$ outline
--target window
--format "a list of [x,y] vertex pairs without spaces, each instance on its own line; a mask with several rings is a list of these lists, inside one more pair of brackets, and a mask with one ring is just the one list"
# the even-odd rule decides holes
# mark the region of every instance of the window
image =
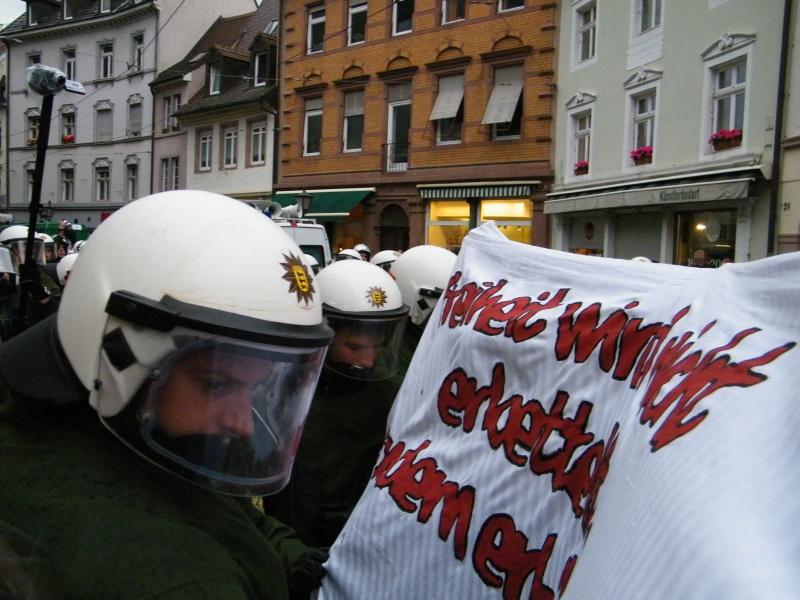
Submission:
[[214,95],[220,93],[221,75],[221,71],[217,65],[210,65],[209,70],[209,94]]
[[353,45],[363,43],[365,39],[367,16],[367,2],[364,0],[350,0],[348,15],[348,45]]
[[633,132],[632,149],[637,149],[647,147],[652,148],[654,144],[655,111],[656,107],[656,94],[653,89],[647,92],[633,97]]
[[251,132],[251,153],[250,160],[251,164],[256,165],[265,164],[266,160],[266,144],[267,138],[266,133],[267,131],[265,122],[260,122],[252,125]]
[[322,127],[322,97],[310,98],[305,101],[304,124],[304,138],[303,155],[307,156],[320,154]]
[[450,144],[460,142],[463,120],[463,112],[462,107],[464,91],[464,74],[457,74],[440,77],[438,81],[438,93],[429,119],[434,122],[436,133],[436,144]]
[[442,23],[445,24],[465,19],[466,5],[466,0],[442,0]]
[[596,46],[596,29],[597,7],[595,3],[591,3],[583,6],[577,10],[577,52],[578,60],[582,62],[590,59],[595,56]]
[[67,167],[60,170],[60,202],[74,202],[74,167]]
[[29,54],[28,57],[29,66],[35,65],[41,63],[41,55],[38,53],[32,53],[34,54]]
[[661,0],[637,0],[638,4],[638,13],[639,33],[643,33],[659,27],[661,23]]
[[589,165],[590,155],[592,118],[591,110],[573,115],[574,145],[573,154],[575,162],[575,171],[581,170],[577,165],[584,163],[587,171]]
[[344,94],[344,112],[343,135],[343,151],[346,152],[358,151],[362,149],[362,143],[364,127],[364,90],[351,91]]
[[212,160],[213,134],[211,130],[207,130],[200,133],[199,150],[199,158],[198,162],[200,171],[211,171]]
[[279,21],[277,20],[274,20],[270,21],[266,28],[264,32],[268,35],[273,35],[277,30],[279,25]]
[[31,167],[26,167],[26,202],[28,203],[32,202],[33,197],[33,193],[34,175],[35,171],[33,166],[29,166]]
[[746,59],[716,68],[713,73],[714,82],[713,103],[713,132],[724,130],[744,130],[745,105],[746,99],[747,66]]
[[139,33],[132,36],[132,47],[131,70],[136,71],[141,71],[143,67],[144,37],[143,33]]
[[106,13],[110,12],[111,8],[111,0],[100,0],[100,12],[102,13]]
[[96,107],[95,141],[110,141],[113,136],[113,110],[111,104],[107,102],[100,102]]
[[38,109],[29,109],[26,113],[27,145],[35,145],[38,140],[40,123],[40,118]]
[[125,200],[130,201],[135,200],[138,196],[138,164],[127,164],[126,167],[125,194]]
[[176,131],[180,129],[179,123],[175,114],[180,107],[181,98],[181,94],[176,94],[172,95],[166,96],[163,99],[163,112],[164,114],[162,128],[162,132]]
[[161,169],[162,191],[167,191],[179,189],[179,157],[161,158]]
[[76,80],[76,52],[74,48],[62,50],[62,65],[66,78],[70,80]]
[[499,4],[498,11],[501,12],[523,8],[525,5],[525,0],[499,0]]
[[136,137],[141,136],[142,132],[142,122],[143,108],[141,102],[133,102],[129,104],[128,127],[128,135]]
[[33,2],[28,2],[27,9],[28,25],[31,26],[37,25],[38,21],[37,16],[34,10],[34,6]]
[[308,17],[307,46],[307,53],[309,54],[323,51],[325,32],[325,8],[317,8],[310,11]]
[[108,202],[110,197],[110,168],[106,166],[95,166],[95,195],[94,200],[97,202]]
[[66,20],[71,19],[73,16],[72,4],[72,0],[63,0],[63,18]]
[[481,123],[491,125],[491,140],[517,139],[521,136],[522,110],[523,65],[513,65],[494,68],[494,85]]
[[62,143],[75,143],[76,126],[76,116],[74,108],[67,111],[62,108],[61,117],[61,129]]
[[414,0],[395,0],[393,3],[393,27],[392,34],[396,35],[410,32],[412,29],[412,25],[414,9]]
[[104,43],[99,46],[100,51],[99,74],[99,79],[108,79],[113,77],[113,65],[114,61],[113,54],[113,43]]
[[268,53],[264,52],[255,55],[254,66],[254,87],[263,86],[267,83],[268,75]]
[[388,91],[388,108],[387,171],[392,172],[408,170],[409,152],[409,135],[411,119],[411,82],[390,85]]
[[223,139],[224,148],[223,149],[223,155],[224,159],[223,166],[226,168],[236,168],[238,160],[237,154],[238,138],[238,132],[236,127],[229,127],[224,130]]

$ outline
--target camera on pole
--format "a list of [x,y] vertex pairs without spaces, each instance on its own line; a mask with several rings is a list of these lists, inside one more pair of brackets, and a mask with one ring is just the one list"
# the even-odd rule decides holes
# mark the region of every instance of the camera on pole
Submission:
[[64,73],[58,69],[39,64],[27,67],[26,74],[27,85],[34,91],[44,96],[57,94],[65,89],[71,92],[81,94],[85,94],[84,86],[79,82],[67,79]]

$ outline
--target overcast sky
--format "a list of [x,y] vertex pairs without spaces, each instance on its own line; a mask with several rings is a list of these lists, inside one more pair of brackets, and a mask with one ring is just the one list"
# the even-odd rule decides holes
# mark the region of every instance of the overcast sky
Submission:
[[22,0],[0,0],[0,24],[6,25],[10,23],[19,16],[25,12],[26,6]]

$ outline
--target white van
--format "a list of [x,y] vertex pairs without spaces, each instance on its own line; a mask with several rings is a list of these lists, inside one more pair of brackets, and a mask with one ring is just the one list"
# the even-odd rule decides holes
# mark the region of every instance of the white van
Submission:
[[319,224],[313,219],[293,219],[275,218],[274,220],[298,245],[303,252],[312,256],[316,259],[321,267],[327,266],[331,261],[332,256],[328,237],[325,229],[323,225]]

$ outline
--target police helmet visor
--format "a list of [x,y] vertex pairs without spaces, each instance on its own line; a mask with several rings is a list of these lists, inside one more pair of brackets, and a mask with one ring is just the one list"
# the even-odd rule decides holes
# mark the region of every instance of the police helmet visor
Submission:
[[402,341],[407,309],[400,314],[379,318],[372,316],[349,316],[345,314],[326,314],[326,321],[336,333],[328,353],[325,367],[341,375],[359,380],[370,381],[378,381],[388,379],[396,373],[398,367],[400,346]]

